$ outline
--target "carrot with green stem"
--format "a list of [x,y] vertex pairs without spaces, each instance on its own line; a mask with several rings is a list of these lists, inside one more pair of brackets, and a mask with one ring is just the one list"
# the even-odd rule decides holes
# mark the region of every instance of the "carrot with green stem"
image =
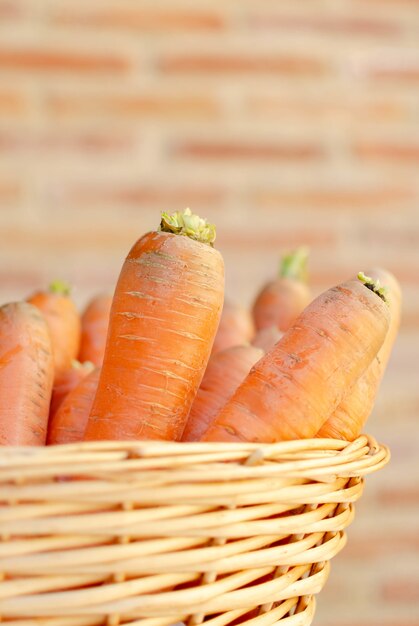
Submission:
[[192,406],[181,441],[198,441],[207,429],[211,421],[234,392],[248,373],[253,365],[264,355],[264,351],[251,345],[244,345],[240,346],[233,346],[211,356],[203,378]]
[[134,244],[122,268],[115,291],[110,316],[108,336],[100,379],[85,436],[86,440],[107,439],[143,439],[180,440],[193,401],[202,379],[210,354],[220,317],[224,294],[224,266],[222,256],[212,245],[215,238],[215,228],[188,210],[171,215],[163,213],[159,230],[147,233]]
[[83,440],[84,435],[89,416],[97,389],[100,372],[100,368],[95,368],[76,385],[67,395],[55,413],[50,420],[48,427],[47,445],[51,445],[79,442]]
[[312,298],[310,290],[307,284],[307,264],[309,251],[307,247],[301,247],[283,257],[280,265],[279,276],[265,285],[258,294],[253,305],[253,315],[256,331],[275,325],[280,331],[285,332],[292,323],[310,302]]
[[25,302],[17,302],[3,305],[0,310],[0,445],[28,446],[32,445],[37,446],[45,444],[54,372],[53,353],[47,323],[36,307]]
[[316,437],[325,438],[335,438],[351,441],[361,434],[363,428],[373,408],[378,389],[390,357],[393,345],[399,329],[401,312],[401,290],[398,281],[390,272],[380,268],[367,270],[367,276],[361,275],[360,278],[369,289],[380,289],[380,284],[387,285],[384,294],[389,306],[390,314],[390,325],[383,344],[371,363],[364,373],[355,383],[342,400],[337,408],[319,430]]
[[107,294],[100,294],[91,299],[84,310],[81,319],[81,338],[79,355],[78,357],[81,362],[89,361],[98,367],[102,365],[106,342],[109,321],[110,311],[112,303],[112,296]]
[[205,441],[234,441],[271,442],[314,437],[341,401],[345,393],[369,366],[382,345],[389,326],[389,307],[380,294],[368,288],[359,280],[351,280],[328,290],[319,296],[307,307],[272,350],[256,364],[232,397],[224,406],[202,438]]
[[248,309],[242,305],[227,298],[224,303],[220,321],[215,338],[212,350],[212,355],[233,346],[242,345],[250,342],[254,336],[255,330],[252,316]]
[[46,319],[50,331],[53,349],[55,368],[55,377],[57,378],[65,371],[71,367],[71,362],[77,358],[79,350],[81,328],[80,317],[77,308],[70,295],[71,289],[67,283],[60,281],[55,281],[50,284],[48,290],[42,290],[37,292],[27,299],[28,302],[34,305],[39,309]]
[[71,362],[71,367],[60,374],[54,382],[50,407],[50,420],[55,414],[62,402],[69,392],[77,386],[82,379],[86,376],[95,368],[94,364],[88,361],[82,363],[76,360]]

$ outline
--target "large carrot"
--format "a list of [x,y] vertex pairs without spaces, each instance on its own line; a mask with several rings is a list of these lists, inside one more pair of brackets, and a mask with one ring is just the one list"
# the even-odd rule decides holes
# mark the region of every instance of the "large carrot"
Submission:
[[74,387],[64,399],[60,406],[49,422],[48,428],[47,445],[70,443],[82,441],[97,389],[100,372],[100,368],[96,368],[83,378],[76,387]]
[[351,280],[328,290],[315,299],[303,312],[272,350],[256,364],[232,397],[222,409],[203,437],[204,441],[240,441],[269,442],[314,437],[322,425],[337,407],[346,391],[368,367],[383,343],[389,324],[389,307],[378,294],[370,290],[360,280]]
[[50,284],[48,291],[38,291],[26,300],[37,307],[46,318],[51,335],[53,349],[55,368],[55,378],[57,378],[65,371],[71,367],[71,362],[77,358],[79,350],[81,328],[80,317],[75,304],[70,296],[70,287],[65,283],[60,281],[56,281]]
[[365,279],[366,285],[373,285],[378,282],[387,285],[385,295],[389,305],[390,313],[390,326],[383,344],[370,365],[364,373],[355,383],[334,412],[319,430],[317,437],[336,438],[351,441],[361,434],[363,428],[372,410],[382,377],[385,371],[398,330],[400,322],[401,310],[401,291],[399,283],[391,273],[383,269],[373,269],[366,272],[369,279]]
[[217,331],[212,350],[212,354],[219,352],[233,346],[242,345],[251,341],[255,333],[254,325],[251,313],[244,306],[230,300],[226,299],[224,303],[220,321]]
[[0,310],[0,445],[41,445],[45,443],[54,371],[53,356],[50,336],[45,319],[35,307],[25,302],[18,302],[3,305]]
[[82,363],[76,360],[72,362],[72,363],[70,368],[65,371],[54,381],[50,409],[50,420],[56,412],[64,399],[72,389],[74,389],[82,379],[92,371],[95,367],[93,363],[87,361]]
[[187,211],[170,215],[163,213],[160,229],[144,235],[133,246],[122,268],[115,291],[111,312],[106,349],[97,393],[86,432],[86,440],[107,439],[144,439],[179,440],[208,361],[221,313],[224,290],[224,266],[221,254],[212,247],[216,230],[204,220]]
[[191,408],[187,423],[181,441],[198,441],[207,429],[209,424],[225,403],[229,399],[248,373],[253,365],[264,355],[264,351],[251,345],[244,345],[240,346],[233,346],[213,355],[210,359],[201,384]]
[[81,317],[81,339],[79,355],[79,360],[83,362],[88,361],[99,367],[102,365],[106,342],[112,298],[112,295],[102,294],[93,298],[87,305]]
[[305,247],[301,247],[282,258],[280,267],[279,276],[274,280],[267,283],[258,294],[253,305],[253,317],[257,331],[274,325],[281,331],[285,332],[292,323],[310,302],[312,298],[310,290],[307,284],[307,271],[308,249]]

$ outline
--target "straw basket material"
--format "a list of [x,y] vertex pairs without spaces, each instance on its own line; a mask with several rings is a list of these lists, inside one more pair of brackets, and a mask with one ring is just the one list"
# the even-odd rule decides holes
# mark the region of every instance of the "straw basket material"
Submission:
[[313,619],[315,596],[322,588],[329,573],[329,561],[345,545],[345,529],[354,517],[353,503],[361,496],[364,475],[382,467],[389,459],[389,450],[364,435],[351,444],[335,440],[306,440],[265,445],[245,444],[194,444],[143,442],[101,442],[41,448],[5,448],[0,452],[0,614],[3,621],[14,626],[118,626],[168,626],[177,622],[218,626],[243,623],[265,626],[280,622],[282,626],[308,626]]

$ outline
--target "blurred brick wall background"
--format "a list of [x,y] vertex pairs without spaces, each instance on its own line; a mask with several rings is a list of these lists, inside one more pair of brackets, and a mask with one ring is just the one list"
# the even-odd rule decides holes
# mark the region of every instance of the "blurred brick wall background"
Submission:
[[275,273],[280,253],[303,242],[312,248],[311,275],[315,293],[375,263],[389,267],[402,282],[405,300],[402,330],[368,430],[392,446],[393,463],[380,474],[370,477],[344,552],[333,561],[331,579],[318,604],[317,626],[409,626],[419,624],[419,392],[417,359],[419,332],[419,6],[418,0],[201,0],[197,2],[152,0],[0,0],[0,296],[2,301],[18,298],[58,276],[72,281],[80,307],[92,293],[113,286],[125,255],[136,237],[157,224],[160,210],[189,207],[218,224],[218,245],[226,259],[228,293],[248,305],[260,284]]

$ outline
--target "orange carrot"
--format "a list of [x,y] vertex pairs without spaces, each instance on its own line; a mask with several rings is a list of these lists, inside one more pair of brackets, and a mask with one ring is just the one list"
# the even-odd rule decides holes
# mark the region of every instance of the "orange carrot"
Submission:
[[390,326],[383,344],[370,365],[364,373],[355,383],[334,412],[319,430],[317,437],[336,438],[351,441],[361,434],[363,428],[373,408],[376,396],[389,359],[393,345],[397,335],[400,322],[401,310],[401,291],[399,283],[392,274],[383,269],[373,269],[368,271],[367,275],[371,279],[365,283],[374,285],[374,281],[384,284],[387,288],[385,294],[390,310]]
[[257,330],[275,325],[281,331],[285,332],[304,309],[310,302],[312,298],[310,290],[307,284],[307,272],[306,268],[308,256],[308,248],[301,247],[283,258],[280,267],[279,277],[265,285],[257,296],[253,306],[253,318]]
[[27,301],[37,307],[46,318],[51,336],[53,349],[56,379],[64,372],[71,367],[71,362],[77,358],[79,349],[81,328],[80,319],[76,306],[70,296],[70,289],[68,285],[60,281],[56,281],[50,284],[48,291],[39,291],[32,295]]
[[230,400],[226,404],[212,423],[202,439],[206,441],[237,441],[267,442],[314,437],[322,425],[340,403],[345,392],[369,366],[383,342],[389,325],[389,307],[378,294],[373,292],[358,280],[351,280],[328,290],[315,299],[303,312],[272,350],[256,364]]
[[72,389],[76,387],[81,380],[95,368],[94,364],[88,361],[81,363],[76,360],[72,362],[71,367],[61,374],[54,383],[52,394],[50,409],[50,421],[56,412],[64,399]]
[[100,372],[100,368],[96,368],[81,380],[67,395],[56,412],[52,417],[48,426],[47,445],[70,443],[82,441],[97,388]]
[[41,445],[45,443],[54,372],[51,341],[46,321],[35,307],[25,302],[18,302],[3,305],[0,310],[0,445]]
[[82,315],[81,322],[81,339],[79,357],[79,361],[89,361],[99,367],[102,365],[106,342],[110,312],[112,301],[112,296],[104,294],[96,296],[89,302]]
[[265,352],[267,352],[280,340],[284,333],[278,330],[277,326],[271,326],[259,330],[252,341],[252,345],[260,348]]
[[224,292],[224,264],[220,253],[211,246],[215,238],[215,227],[187,211],[170,215],[163,213],[160,228],[141,237],[133,246],[122,268],[116,288],[111,311],[106,349],[98,388],[85,436],[86,440],[113,439],[147,439],[180,440],[190,409],[203,376],[210,354],[221,312]]
[[225,300],[220,321],[214,342],[212,352],[214,354],[232,346],[241,345],[248,343],[252,340],[255,331],[252,317],[249,311],[243,306],[230,300]]
[[198,441],[207,429],[209,424],[225,403],[229,399],[248,373],[253,365],[264,355],[264,351],[253,346],[245,345],[241,346],[233,346],[211,356],[201,384],[191,409],[187,423],[181,441]]

